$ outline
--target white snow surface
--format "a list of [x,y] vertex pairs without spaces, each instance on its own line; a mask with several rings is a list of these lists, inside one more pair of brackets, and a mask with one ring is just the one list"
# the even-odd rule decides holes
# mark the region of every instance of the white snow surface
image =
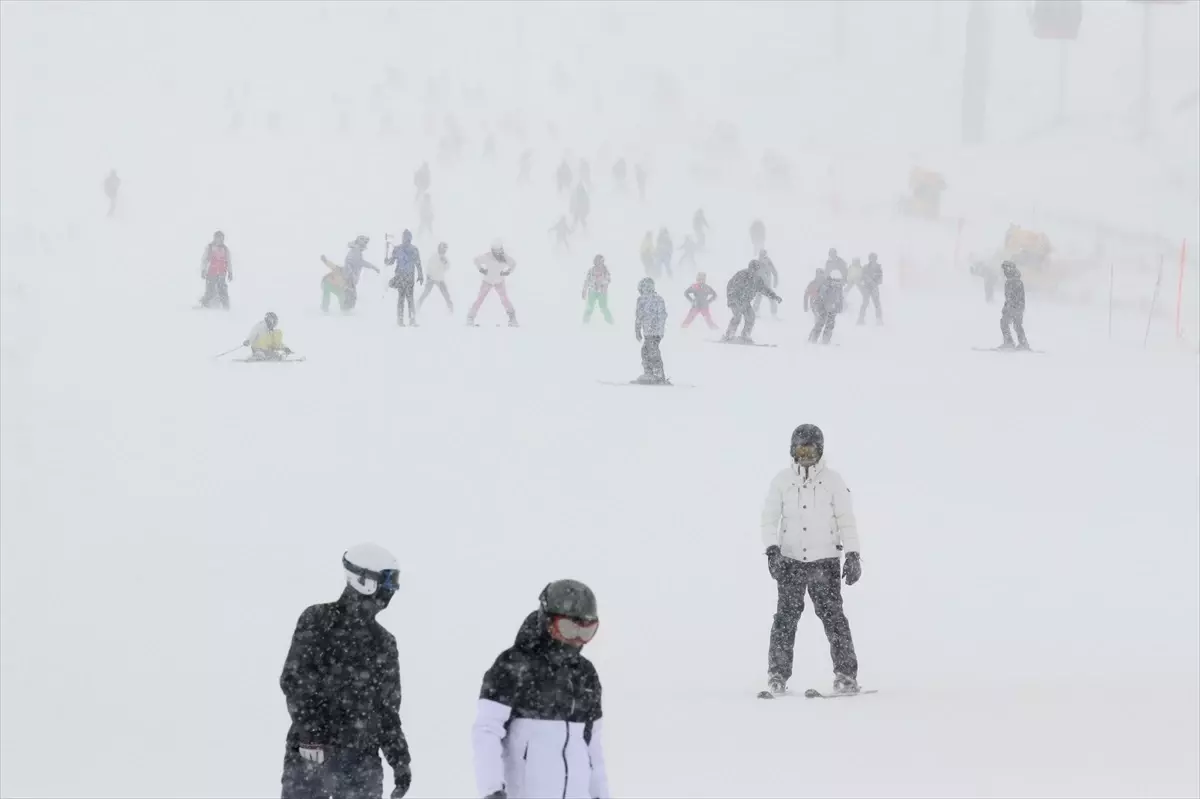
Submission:
[[[1031,293],[1026,325],[1038,355],[972,352],[998,342],[997,312],[960,273],[898,286],[897,261],[943,258],[949,244],[920,227],[860,211],[835,216],[808,195],[692,176],[648,119],[607,136],[563,111],[561,143],[541,142],[532,185],[514,185],[519,145],[501,138],[499,161],[438,165],[434,137],[414,132],[384,140],[369,114],[351,137],[300,125],[275,136],[253,125],[235,135],[199,112],[185,120],[167,91],[144,128],[90,130],[43,117],[40,131],[12,116],[11,93],[64,77],[13,73],[17,23],[46,27],[25,4],[6,4],[3,144],[0,324],[0,796],[240,797],[277,795],[288,718],[277,680],[298,613],[342,591],[341,552],[365,539],[387,546],[402,562],[402,588],[380,620],[399,640],[404,696],[401,714],[413,755],[412,797],[473,796],[469,735],[480,678],[553,578],[583,579],[599,596],[602,630],[586,651],[602,677],[609,776],[616,796],[1197,796],[1200,792],[1200,365],[1159,316],[1143,349],[1144,313],[1117,313],[1110,343],[1105,308],[1054,306]],[[851,699],[759,701],[775,598],[758,533],[759,504],[799,422],[823,427],[828,460],[853,488],[863,544],[863,580],[843,591],[865,685],[880,693]],[[698,204],[716,227],[702,265],[717,290],[750,256],[746,227],[763,216],[785,303],[755,334],[776,349],[719,347],[700,322],[681,332],[685,276],[659,283],[672,315],[663,348],[668,375],[695,388],[608,387],[641,371],[631,327],[641,232],[669,224],[678,244]],[[419,328],[398,329],[380,277],[365,273],[356,314],[319,313],[320,252],[338,261],[356,234],[372,235],[368,257],[382,267],[382,234],[416,226],[410,174],[424,158],[432,162],[437,235],[416,240],[426,258],[448,240],[455,316],[431,294]],[[646,204],[613,190],[605,161],[593,156],[593,219],[570,255],[553,254],[545,229],[562,213],[549,178],[564,148],[591,155],[606,139],[658,153]],[[809,347],[800,294],[830,244],[847,256],[877,250],[885,266],[884,326],[854,327],[854,302],[829,348]],[[461,323],[478,287],[469,260],[500,235],[520,265],[508,284],[523,327],[509,330],[494,296],[471,329]],[[232,312],[194,311],[201,248],[219,227],[235,255]],[[305,364],[249,365],[218,358],[269,309]],[[793,689],[830,686],[829,648],[810,606],[800,622]],[[579,288],[594,252],[608,254],[615,325],[580,326]],[[112,164],[126,181],[119,216],[106,221],[98,184]],[[949,158],[982,175],[989,159],[939,143]],[[156,81],[117,55],[130,87]],[[1167,191],[1141,196],[1187,217]],[[331,64],[345,40],[304,55]],[[79,27],[56,29],[69,43],[87,41]],[[45,4],[58,18],[88,6]],[[909,152],[892,162],[902,188]],[[806,157],[833,158],[832,140]],[[258,40],[265,54],[289,41]],[[1187,236],[1186,223],[1155,232]]]

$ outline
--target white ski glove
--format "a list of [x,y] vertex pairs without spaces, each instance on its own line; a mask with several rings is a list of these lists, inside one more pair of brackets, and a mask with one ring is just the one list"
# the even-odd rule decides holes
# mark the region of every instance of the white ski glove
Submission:
[[307,763],[318,765],[323,764],[324,760],[324,754],[323,747],[319,745],[310,745],[301,744],[299,747],[299,753],[302,759]]

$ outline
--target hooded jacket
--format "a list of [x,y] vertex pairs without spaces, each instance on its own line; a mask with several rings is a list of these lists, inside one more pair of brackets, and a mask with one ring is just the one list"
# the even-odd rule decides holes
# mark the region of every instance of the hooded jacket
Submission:
[[711,286],[706,283],[697,282],[691,285],[684,293],[685,298],[691,303],[692,307],[699,309],[706,309],[717,296],[717,294]]
[[551,639],[540,612],[535,611],[525,618],[512,647],[502,652],[484,676],[472,736],[477,792],[482,797],[503,790],[511,798],[608,799],[609,793],[601,737],[602,718],[601,686],[595,667],[575,648]]
[[768,287],[760,271],[748,267],[735,273],[729,281],[726,288],[727,304],[731,307],[749,305],[757,295],[762,294],[775,301],[779,301],[780,297]]
[[1026,305],[1025,289],[1020,272],[1014,265],[1003,270],[1006,280],[1004,288],[1005,303],[1002,311],[1009,312],[1024,312]]
[[308,743],[373,754],[381,750],[392,769],[407,769],[411,757],[399,716],[401,693],[397,645],[394,637],[377,622],[376,615],[384,606],[376,598],[363,596],[348,586],[336,602],[309,606],[298,620],[279,682],[293,723],[288,734],[289,747]]
[[646,337],[661,337],[665,335],[666,320],[668,315],[665,301],[653,288],[638,284],[639,295],[635,312],[635,331]]
[[395,264],[394,279],[401,279],[412,281],[416,277],[423,278],[421,258],[417,247],[412,244],[411,234],[406,231],[401,244],[394,247],[392,253],[385,260],[385,265]]
[[779,472],[770,483],[761,513],[761,534],[764,547],[779,546],[783,556],[799,561],[808,562],[839,557],[841,552],[860,552],[859,541],[851,494],[840,475],[826,466],[823,458],[807,469],[795,463]]
[[343,273],[348,283],[352,286],[357,286],[363,269],[368,268],[378,272],[378,268],[366,261],[363,255],[363,248],[356,244],[351,244],[344,260]]

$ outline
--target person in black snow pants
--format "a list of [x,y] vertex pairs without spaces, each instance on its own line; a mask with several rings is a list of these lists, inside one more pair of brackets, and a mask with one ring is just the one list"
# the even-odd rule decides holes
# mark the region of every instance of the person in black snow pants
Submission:
[[1003,338],[1002,349],[1014,349],[1014,343],[1011,330],[1015,330],[1017,338],[1016,349],[1030,350],[1023,325],[1023,318],[1026,304],[1024,284],[1018,269],[1012,261],[1004,261],[1001,266],[1005,279],[1004,294],[1005,298],[1000,323]]
[[610,799],[602,738],[602,688],[596,669],[580,650],[595,637],[599,624],[596,597],[586,585],[574,580],[560,580],[547,585],[540,595],[539,608],[524,619],[513,646],[501,653],[484,676],[471,735],[477,795],[491,799],[510,797],[550,797],[566,799]]
[[415,284],[424,284],[424,276],[418,248],[412,244],[412,233],[408,230],[403,230],[402,243],[394,248],[391,254],[385,258],[385,265],[395,264],[395,273],[388,285],[398,291],[397,312],[397,321],[400,326],[405,326],[404,311],[406,303],[409,310],[411,325],[417,326],[414,292]]
[[744,321],[741,335],[735,339],[740,343],[753,344],[752,333],[755,322],[754,299],[763,294],[779,304],[783,299],[769,288],[763,278],[761,266],[756,259],[749,263],[748,267],[735,273],[726,286],[727,303],[733,315],[722,341],[733,342],[739,326]]
[[642,345],[641,355],[644,374],[638,378],[636,382],[658,384],[668,383],[662,358],[660,345],[665,332],[667,313],[665,302],[655,289],[655,284],[653,278],[644,278],[639,281],[638,288],[639,296],[635,311],[635,337]]
[[[833,687],[835,694],[858,693],[858,664],[849,624],[844,612],[841,590],[841,578],[851,587],[862,577],[859,540],[850,491],[839,474],[825,465],[823,433],[816,425],[804,424],[793,430],[789,452],[792,464],[778,473],[771,482],[761,512],[761,535],[770,576],[777,584],[777,607],[771,630],[768,654],[768,690],[774,695],[784,694],[793,670],[795,638],[807,591],[828,638],[835,677]],[[845,553],[844,567],[839,557]]]
[[844,300],[844,283],[837,275],[827,273],[819,289],[819,293],[813,305],[816,322],[809,338],[810,343],[816,343],[829,344],[836,324],[837,315],[842,312]]
[[860,326],[864,324],[868,305],[873,302],[875,307],[876,322],[882,323],[882,314],[879,291],[883,278],[882,266],[878,262],[876,253],[869,253],[868,262],[863,268],[859,284],[862,297],[862,302],[857,322]]
[[[764,281],[772,290],[777,289],[779,282],[779,275],[777,270],[765,249],[759,252],[758,261]],[[759,313],[764,295],[760,294],[754,298],[753,307],[756,315]],[[778,319],[778,303],[771,299],[771,314],[772,318]]]
[[383,770],[379,754],[383,754],[394,773],[395,786],[390,799],[402,799],[411,784],[410,754],[399,716],[401,690],[396,639],[375,620],[378,613],[387,607],[395,592],[399,573],[395,557],[376,544],[359,544],[344,553],[342,563],[347,584],[337,602],[309,606],[299,617],[280,680],[292,723],[287,736],[282,778],[282,799],[379,799],[383,794]]

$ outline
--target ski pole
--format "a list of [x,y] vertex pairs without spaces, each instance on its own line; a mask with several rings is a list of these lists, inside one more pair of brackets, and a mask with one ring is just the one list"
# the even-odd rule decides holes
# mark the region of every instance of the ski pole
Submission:
[[234,348],[214,356],[213,355],[214,359],[222,357],[235,352],[243,348],[244,345],[239,345]]

